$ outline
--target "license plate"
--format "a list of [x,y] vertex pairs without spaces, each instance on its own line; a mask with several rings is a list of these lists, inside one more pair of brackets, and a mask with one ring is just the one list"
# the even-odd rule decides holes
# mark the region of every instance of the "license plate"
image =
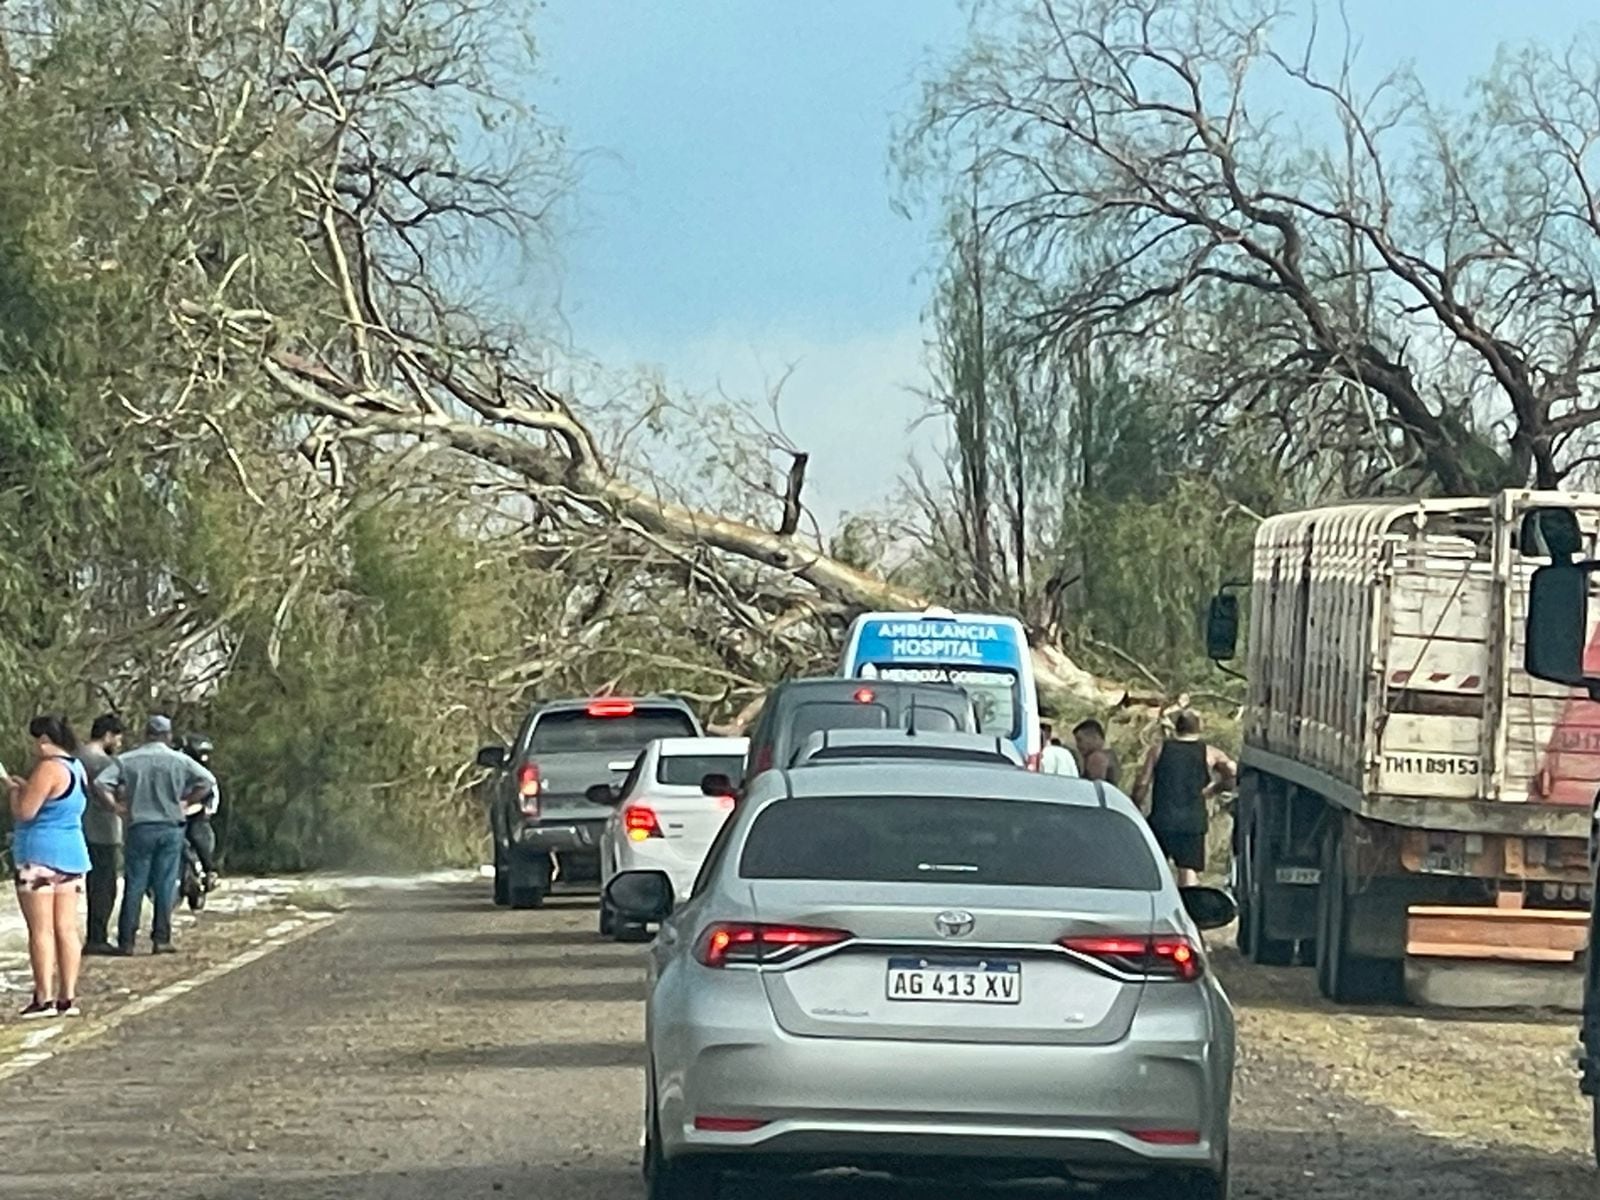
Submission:
[[1275,873],[1276,883],[1290,885],[1316,885],[1320,883],[1321,877],[1320,869],[1307,867],[1277,867]]
[[887,998],[892,1001],[1016,1005],[1021,1003],[1021,963],[1013,960],[959,960],[897,958],[888,960]]

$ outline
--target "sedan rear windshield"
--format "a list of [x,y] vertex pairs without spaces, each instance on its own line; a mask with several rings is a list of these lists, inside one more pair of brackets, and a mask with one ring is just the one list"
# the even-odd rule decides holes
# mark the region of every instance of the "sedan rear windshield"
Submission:
[[707,775],[718,774],[726,776],[737,785],[742,776],[745,760],[743,755],[726,756],[718,755],[689,754],[662,756],[658,761],[656,779],[661,784],[675,786],[698,787]]
[[539,716],[532,731],[531,752],[536,755],[549,754],[630,750],[637,752],[649,742],[659,738],[697,736],[698,732],[688,714],[681,710],[668,708],[636,708],[631,714],[615,716],[593,716],[583,709],[547,712]]
[[1012,887],[1067,887],[1152,891],[1161,887],[1161,872],[1136,822],[1111,809],[1052,803],[981,798],[829,797],[782,800],[765,808],[750,829],[739,871],[747,879],[909,883],[952,883]]

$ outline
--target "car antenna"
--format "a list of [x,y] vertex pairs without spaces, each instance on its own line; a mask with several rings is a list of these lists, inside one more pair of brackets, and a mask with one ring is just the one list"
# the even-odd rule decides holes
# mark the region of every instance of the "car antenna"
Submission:
[[910,697],[910,701],[908,719],[908,723],[906,732],[908,737],[916,736],[917,699],[914,693]]

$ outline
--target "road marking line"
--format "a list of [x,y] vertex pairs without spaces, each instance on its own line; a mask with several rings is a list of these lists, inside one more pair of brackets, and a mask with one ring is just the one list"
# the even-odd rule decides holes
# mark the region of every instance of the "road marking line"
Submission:
[[[79,1022],[71,1018],[61,1018],[59,1023],[30,1034],[23,1041],[21,1051],[8,1060],[0,1063],[0,1081],[5,1081],[47,1061],[63,1051],[91,1041],[118,1027],[128,1020],[148,1012],[257,961],[324,927],[336,919],[336,914],[314,912],[284,921],[270,928],[233,957],[211,966],[191,977],[174,982],[89,1021]],[[53,1048],[41,1048],[59,1035],[68,1035],[64,1044]]]

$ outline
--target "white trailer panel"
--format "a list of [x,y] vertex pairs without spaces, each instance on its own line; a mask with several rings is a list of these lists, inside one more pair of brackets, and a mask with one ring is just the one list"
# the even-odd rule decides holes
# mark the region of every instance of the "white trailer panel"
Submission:
[[[1316,769],[1368,798],[1396,800],[1469,800],[1593,805],[1600,782],[1600,707],[1580,693],[1532,680],[1523,672],[1521,627],[1529,576],[1541,560],[1524,557],[1516,543],[1521,511],[1540,502],[1576,508],[1592,540],[1600,521],[1600,496],[1520,492],[1484,499],[1356,503],[1279,516],[1262,523],[1254,553],[1245,745]],[[1600,668],[1600,608],[1590,654]]]

